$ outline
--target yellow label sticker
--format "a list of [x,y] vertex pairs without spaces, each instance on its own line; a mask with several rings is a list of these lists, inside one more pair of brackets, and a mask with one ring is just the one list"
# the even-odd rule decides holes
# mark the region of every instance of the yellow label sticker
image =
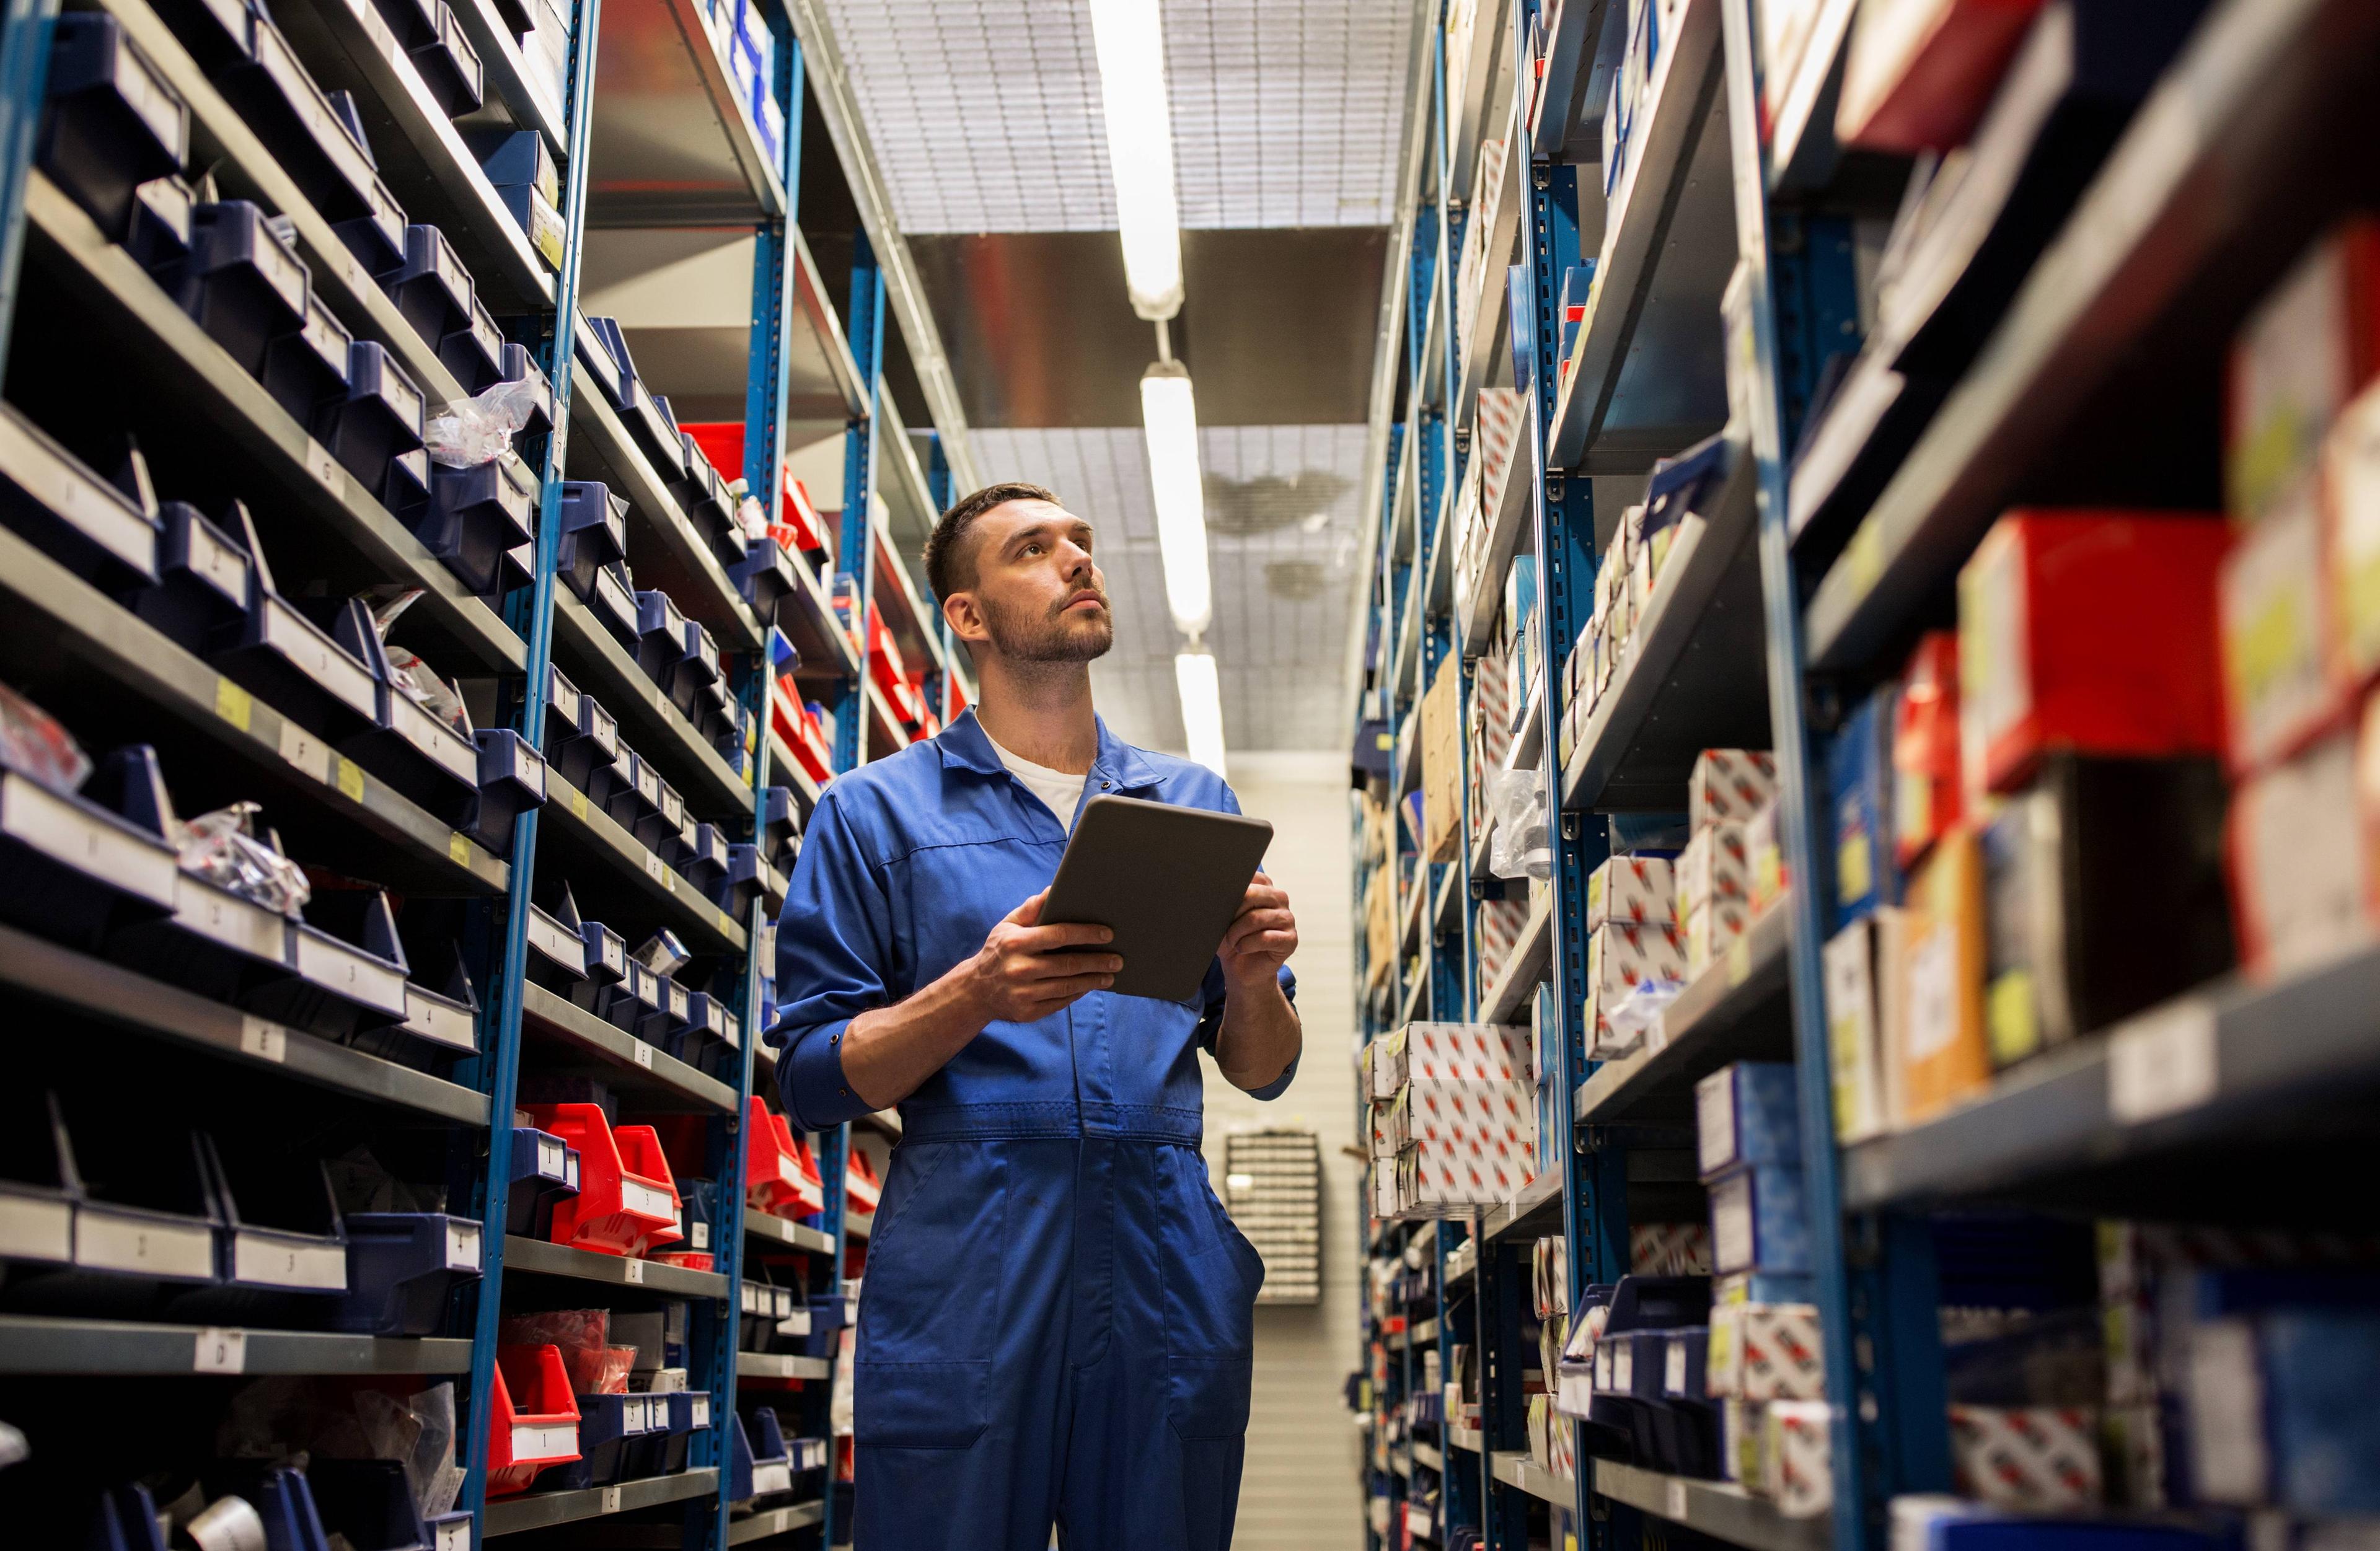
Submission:
[[570,795],[570,805],[574,817],[583,821],[588,817],[589,802],[585,794],[574,790]]
[[216,714],[243,732],[249,731],[254,699],[249,693],[227,678],[219,676],[216,686],[214,707]]
[[459,830],[450,833],[448,850],[450,860],[458,866],[468,866],[471,857],[472,846],[468,838]]
[[1726,959],[1728,981],[1730,987],[1741,985],[1748,976],[1750,968],[1749,943],[1748,937],[1739,936],[1730,946]]
[[732,937],[738,928],[738,924],[732,915],[722,910],[720,914],[719,918],[722,934]]
[[[1837,871],[1840,901],[1846,904],[1866,898],[1874,887],[1874,869],[1870,837],[1864,829],[1857,829],[1840,839],[1838,849]],[[1764,868],[1772,867],[1775,862],[1774,853],[1764,853]]]
[[1853,599],[1864,598],[1881,577],[1885,565],[1884,541],[1880,527],[1872,519],[1863,523],[1851,542],[1841,563],[1845,567]]
[[351,801],[359,803],[364,799],[365,779],[363,769],[352,760],[340,756],[336,762],[335,781],[338,790]]

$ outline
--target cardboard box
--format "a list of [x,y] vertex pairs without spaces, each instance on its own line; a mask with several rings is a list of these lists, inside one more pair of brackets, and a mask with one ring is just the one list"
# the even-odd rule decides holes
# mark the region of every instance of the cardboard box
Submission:
[[1695,828],[1684,850],[1678,855],[1673,871],[1673,891],[1680,920],[1704,903],[1718,902],[1747,905],[1750,894],[1748,855],[1742,824],[1739,821],[1725,821]]
[[1629,1230],[1630,1254],[1629,1274],[1651,1276],[1708,1276],[1711,1270],[1708,1224],[1702,1222],[1678,1223],[1632,1223]]
[[1864,0],[1852,32],[1837,113],[1836,135],[1844,144],[1900,153],[1951,151],[1966,141],[1993,99],[2003,73],[2021,44],[2043,0]]
[[2240,784],[2234,792],[2227,830],[2227,858],[2240,959],[2251,970],[2265,975],[2280,975],[2345,951],[2367,940],[2374,915],[2372,864],[2363,838],[2371,831],[2357,815],[2356,734],[2345,731],[2322,740],[2289,761]]
[[1767,750],[1706,749],[1700,754],[1689,775],[1688,797],[1690,827],[1695,833],[1720,822],[1740,822],[1775,796],[1776,776],[1773,756]]
[[2221,858],[2208,839],[2220,833],[2228,797],[2221,771],[2212,760],[2103,760],[2059,754],[2046,761],[2032,787],[2013,799],[1985,827],[1981,838],[1986,895],[1986,1024],[1993,1063],[2000,1068],[2106,1026],[2229,971],[2233,964],[2232,934]]
[[1534,1177],[1534,1138],[1512,1131],[1466,1135],[1461,1139],[1418,1139],[1401,1152],[1395,1163],[1400,1215],[1427,1218],[1462,1215],[1476,1207],[1499,1206],[1509,1200]]
[[1746,1399],[1757,1401],[1824,1399],[1824,1363],[1818,1315],[1814,1304],[1755,1303],[1740,1305],[1738,1323],[1742,1372],[1740,1393]]
[[1837,934],[1825,949],[1824,968],[1834,1122],[1839,1145],[1848,1145],[1883,1133],[1887,1127],[1876,972],[1877,925],[1872,918],[1855,921]]
[[2216,572],[2229,536],[2218,523],[2181,515],[2020,511],[2001,517],[1962,570],[1959,581],[1961,751],[1969,808],[1984,792],[2006,792],[2022,784],[2045,754],[2059,749],[2112,757],[2159,757],[2216,753],[2223,745],[2223,715],[2216,609]]
[[2330,653],[2335,674],[2350,688],[2361,689],[2380,675],[2380,386],[2367,388],[2343,411],[2325,442],[2318,489],[2323,525],[2327,614],[2331,624]]
[[1987,1087],[1991,1072],[1984,1017],[1985,928],[1981,852],[1976,833],[1963,822],[1946,834],[1910,882],[1897,964],[1903,1017],[1888,1054],[1888,1073],[1896,1072],[1900,1109],[1892,1118],[1897,1126],[1919,1123]]
[[1411,1143],[1445,1141],[1464,1145],[1509,1142],[1524,1145],[1532,1177],[1535,1169],[1536,1105],[1534,1086],[1528,1084],[1416,1076],[1391,1107],[1391,1132],[1401,1151]]
[[1742,1165],[1765,1165],[1798,1169],[1803,1160],[1795,1068],[1792,1063],[1737,1061],[1706,1075],[1694,1085],[1698,1173],[1706,1182]]
[[1890,783],[1895,857],[1899,868],[1905,873],[1962,814],[1960,753],[1958,635],[1950,631],[1934,631],[1922,636],[1904,671],[1895,708]]
[[1608,923],[1589,935],[1587,946],[1587,987],[1583,1015],[1588,1030],[1590,1059],[1608,1059],[1633,1048],[1641,1037],[1641,1030],[1625,1031],[1614,1028],[1609,1015],[1624,997],[1647,981],[1682,984],[1687,977],[1683,943],[1674,928],[1665,924],[1629,925]]
[[1779,802],[1773,800],[1760,807],[1744,824],[1749,914],[1755,916],[1780,902],[1791,881],[1782,844]]
[[2369,1466],[2380,1454],[2380,1410],[2370,1403],[2375,1378],[2380,1376],[2380,1317],[2368,1308],[2277,1309],[2252,1316],[2206,1320],[2191,1327],[2187,1343],[2187,1426],[2197,1492],[2210,1502],[2272,1507],[2308,1516],[2361,1516],[2380,1513],[2380,1480]]
[[1721,1460],[1723,1478],[1750,1489],[1755,1489],[1763,1480],[1762,1447],[1765,1425],[1764,1406],[1731,1396],[1721,1401]]
[[1710,1182],[1708,1189],[1711,1219],[1714,1270],[1722,1275],[1749,1269],[1792,1274],[1808,1274],[1815,1270],[1810,1232],[1810,1212],[1800,1168],[1771,1165],[1746,1165]]
[[1405,1069],[1409,1080],[1448,1079],[1533,1084],[1536,1070],[1531,1063],[1529,1032],[1525,1025],[1442,1023],[1415,1023],[1402,1030]]
[[1672,866],[1666,857],[1623,856],[1609,857],[1588,876],[1585,928],[1591,932],[1611,921],[1635,925],[1650,923],[1674,925],[1678,922]]
[[[1898,691],[1888,685],[1860,703],[1828,748],[1828,773],[1832,813],[1838,922],[1856,921],[1877,905],[1898,903],[1897,848],[1893,833],[1892,751],[1898,715]],[[1761,844],[1747,830],[1747,849],[1756,854],[1753,867],[1754,909],[1764,908],[1764,885],[1756,855]],[[1774,847],[1774,818],[1767,825]]]
[[2313,482],[2302,479],[2277,497],[2256,527],[2240,535],[2220,567],[2218,600],[2227,720],[2226,755],[2235,774],[2263,769],[2289,757],[2336,722],[2348,699],[2346,675],[2334,668],[2335,624],[2328,611],[2332,594],[2324,583],[2323,536]]
[[2070,1511],[2098,1507],[2102,1499],[2097,1412],[2078,1408],[1973,1406],[1954,1403],[1948,1407],[1954,1485],[1960,1495],[2007,1509],[2038,1511]]
[[1797,1519],[1820,1518],[1830,1511],[1832,1497],[1831,1454],[1831,1408],[1822,1400],[1771,1401],[1765,1409],[1761,1463],[1767,1494],[1775,1499],[1782,1515]]
[[1691,981],[1721,959],[1748,930],[1752,914],[1748,905],[1738,902],[1712,901],[1697,905],[1687,917],[1684,939],[1686,978]]
[[2251,315],[2233,343],[2227,396],[2226,483],[2228,508],[2237,520],[2254,522],[2313,470],[2322,441],[2349,402],[2380,372],[2380,220],[2359,216],[2315,243]]
[[1424,861],[1437,865],[1460,860],[1461,835],[1462,745],[1461,673],[1459,661],[1451,658],[1439,664],[1419,709],[1422,768],[1423,827],[1420,849]]
[[1408,1030],[1400,1028],[1370,1042],[1365,1048],[1370,1062],[1371,1084],[1368,1095],[1375,1100],[1390,1100],[1404,1085],[1407,1074],[1407,1054]]

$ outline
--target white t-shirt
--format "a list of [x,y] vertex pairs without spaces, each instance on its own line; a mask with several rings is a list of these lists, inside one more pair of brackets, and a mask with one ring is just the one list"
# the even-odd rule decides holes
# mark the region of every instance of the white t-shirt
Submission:
[[1089,772],[1069,774],[1026,760],[986,735],[1005,767],[1046,805],[1070,835]]

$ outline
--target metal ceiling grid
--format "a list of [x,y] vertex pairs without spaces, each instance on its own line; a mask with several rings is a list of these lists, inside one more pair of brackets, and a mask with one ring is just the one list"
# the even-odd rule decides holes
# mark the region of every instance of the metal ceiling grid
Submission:
[[[1342,648],[1357,539],[1365,427],[1346,426],[1209,427],[1200,432],[1217,614],[1209,632],[1221,682],[1227,747],[1236,751],[1335,747],[1339,733],[1337,661]],[[1142,435],[1136,428],[994,430],[977,431],[978,452],[988,476],[1044,483],[1099,527],[1099,551],[1117,615],[1116,648],[1094,668],[1095,691],[1103,714],[1120,736],[1150,747],[1184,747],[1172,659],[1183,643],[1168,614]]]
[[[1115,223],[1089,12],[1079,0],[826,0],[902,230],[914,234],[1113,229]],[[1164,11],[1182,222],[1188,228],[1385,225],[1391,218],[1411,13],[1370,0],[1169,0]]]

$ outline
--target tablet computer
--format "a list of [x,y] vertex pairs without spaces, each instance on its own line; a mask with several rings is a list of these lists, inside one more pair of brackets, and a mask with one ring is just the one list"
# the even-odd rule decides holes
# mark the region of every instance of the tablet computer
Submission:
[[1111,990],[1122,994],[1184,1002],[1196,995],[1270,842],[1272,826],[1257,818],[1104,794],[1091,799],[1081,812],[1039,916],[1043,925],[1086,923],[1106,926],[1115,934],[1111,947],[1123,963]]

